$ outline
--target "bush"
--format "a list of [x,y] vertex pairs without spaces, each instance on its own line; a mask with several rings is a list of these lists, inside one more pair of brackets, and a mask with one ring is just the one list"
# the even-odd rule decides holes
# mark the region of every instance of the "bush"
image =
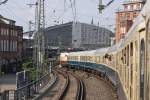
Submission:
[[32,62],[26,62],[22,64],[22,69],[25,70],[29,71],[30,73],[30,77],[32,81],[35,81],[37,76],[37,74],[36,67],[34,67]]

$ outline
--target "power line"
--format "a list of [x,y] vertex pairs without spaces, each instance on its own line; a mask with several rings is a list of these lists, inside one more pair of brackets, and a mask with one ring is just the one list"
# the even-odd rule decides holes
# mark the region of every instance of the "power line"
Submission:
[[77,19],[77,14],[76,5],[76,1],[78,0],[74,0],[74,4],[75,14],[75,21],[77,20],[76,17]]
[[4,1],[0,1],[0,5],[7,3],[8,0],[2,0]]
[[74,20],[75,22],[75,15],[73,7],[72,1],[70,0],[71,8],[72,8],[72,12]]
[[[4,6],[6,9],[5,9],[5,12],[7,12],[7,14],[10,14],[11,13],[11,16],[14,16],[15,15],[15,17],[19,19],[21,21],[24,23],[28,24],[28,22],[21,17],[17,15],[10,7]],[[7,11],[6,11],[7,10]]]
[[60,16],[55,20],[56,22],[68,11],[71,7],[70,5],[68,8],[63,11],[64,12],[60,14],[62,15],[58,15]]

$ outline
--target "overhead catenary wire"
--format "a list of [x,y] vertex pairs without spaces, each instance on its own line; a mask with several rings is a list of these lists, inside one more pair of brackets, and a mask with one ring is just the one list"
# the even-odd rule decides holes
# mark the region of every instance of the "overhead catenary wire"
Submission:
[[0,1],[0,5],[4,4],[8,2],[8,0],[2,0],[4,1]]
[[57,22],[62,16],[63,18],[63,16],[71,7],[72,6],[68,6],[68,8],[67,8],[57,17],[55,21]]
[[75,16],[75,21],[77,21],[77,14],[76,1],[78,0],[74,0],[74,4]]
[[72,1],[70,0],[70,2],[72,10],[73,18],[75,22],[75,13],[73,7]]
[[6,13],[12,16],[15,16],[16,18],[24,23],[28,24],[28,21],[21,17],[16,14],[11,8],[6,6],[6,5],[3,6],[6,8],[4,13]]

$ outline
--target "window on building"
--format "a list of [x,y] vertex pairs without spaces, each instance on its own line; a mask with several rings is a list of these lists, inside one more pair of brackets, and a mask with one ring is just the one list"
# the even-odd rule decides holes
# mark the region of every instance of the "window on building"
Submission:
[[6,51],[7,47],[6,39],[5,41],[4,39],[3,48],[4,46],[4,51]]
[[13,49],[13,42],[14,41],[10,40],[10,51],[13,51],[12,47]]
[[140,10],[142,8],[142,4],[138,4],[138,9]]
[[133,8],[134,10],[133,5],[131,5],[131,9],[129,10],[133,10]]
[[17,51],[17,41],[15,41],[15,51]]
[[1,35],[3,35],[3,27],[1,30]]
[[6,29],[6,33],[8,37],[9,35],[9,29]]
[[7,36],[7,29],[5,27],[4,31],[4,35]]
[[1,40],[0,42],[0,53],[1,51]]
[[133,18],[136,18],[137,16],[136,12],[133,13]]
[[0,51],[4,51],[2,50],[3,46],[3,40],[1,40],[0,43]]
[[7,40],[7,51],[9,51],[9,40]]
[[134,10],[137,10],[137,4],[134,4],[133,8],[134,6]]
[[17,31],[15,31],[15,35],[17,38],[18,34]]
[[130,5],[129,6],[128,4],[127,9],[130,10]]
[[129,21],[130,17],[130,13],[127,13],[127,18]]
[[13,46],[12,51],[15,51],[15,42],[13,40],[12,44]]

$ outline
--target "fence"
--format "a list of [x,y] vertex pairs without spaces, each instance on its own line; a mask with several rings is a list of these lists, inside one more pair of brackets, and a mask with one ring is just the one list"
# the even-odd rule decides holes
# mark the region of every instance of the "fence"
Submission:
[[40,80],[35,81],[24,86],[16,90],[8,90],[2,93],[1,94],[1,98],[0,100],[26,100],[31,99],[37,94],[38,94],[40,89],[41,89],[49,82],[50,78],[50,73],[47,74],[39,79]]

